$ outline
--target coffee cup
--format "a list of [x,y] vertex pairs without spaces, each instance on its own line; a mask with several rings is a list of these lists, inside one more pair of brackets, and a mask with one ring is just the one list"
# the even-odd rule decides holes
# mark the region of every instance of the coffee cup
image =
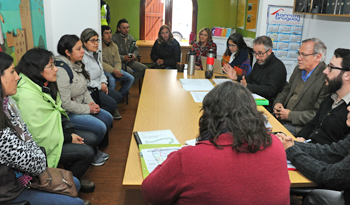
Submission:
[[177,67],[177,71],[180,72],[184,72],[184,67],[185,67],[184,63],[182,63],[178,62],[176,66]]

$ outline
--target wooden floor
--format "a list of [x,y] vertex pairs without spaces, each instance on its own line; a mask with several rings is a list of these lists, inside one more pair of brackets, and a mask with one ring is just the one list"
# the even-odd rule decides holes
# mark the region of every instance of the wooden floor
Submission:
[[[148,204],[143,197],[140,190],[128,189],[123,188],[122,183],[123,176],[132,132],[137,109],[139,98],[139,84],[135,83],[130,89],[129,104],[123,103],[118,105],[119,112],[122,116],[122,120],[114,120],[113,127],[110,132],[109,139],[109,146],[101,150],[111,155],[110,157],[104,165],[99,167],[90,166],[84,177],[89,180],[94,181],[96,185],[95,191],[92,193],[79,193],[80,198],[89,200],[94,205],[139,205]],[[300,197],[291,197],[291,205],[301,205],[301,201]]]
[[109,146],[101,150],[109,154],[110,157],[103,166],[95,167],[91,165],[86,174],[82,177],[95,182],[96,187],[94,193],[79,193],[80,198],[89,200],[94,205],[129,205],[148,204],[144,199],[140,190],[131,190],[123,188],[122,183],[127,156],[132,132],[137,108],[139,99],[139,85],[137,81],[130,89],[129,102],[128,106],[126,103],[118,104],[118,110],[122,116],[122,120],[114,120],[113,127],[110,131],[109,138]]

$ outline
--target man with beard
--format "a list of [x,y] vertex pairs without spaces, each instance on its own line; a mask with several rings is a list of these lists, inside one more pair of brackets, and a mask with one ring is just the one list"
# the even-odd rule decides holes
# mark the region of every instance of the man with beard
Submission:
[[300,131],[304,125],[308,123],[315,115],[320,106],[321,102],[325,99],[328,94],[324,79],[323,71],[326,67],[324,61],[326,58],[326,47],[320,39],[314,38],[303,40],[298,52],[298,66],[296,66],[287,84],[283,88],[282,92],[278,94],[274,102],[274,113],[277,119],[294,135]]
[[112,39],[114,43],[118,46],[120,57],[122,61],[122,63],[127,65],[126,69],[128,69],[126,71],[134,76],[135,80],[134,82],[137,82],[140,78],[144,76],[145,70],[147,66],[143,64],[136,61],[135,60],[139,53],[139,49],[135,42],[136,42],[134,38],[129,34],[129,30],[130,28],[127,20],[125,18],[120,20],[119,21],[117,25],[117,30],[115,34],[113,34]]
[[244,77],[237,76],[236,71],[228,64],[224,65],[223,69],[228,75],[232,80],[236,80],[240,82],[245,86],[252,92],[262,96],[269,100],[271,106],[264,106],[272,113],[272,108],[271,104],[274,100],[277,95],[282,89],[286,81],[286,70],[285,66],[282,61],[277,58],[272,51],[272,40],[267,36],[261,36],[256,38],[253,42],[253,54],[255,55],[256,61],[251,72],[248,76],[242,76]]
[[318,111],[313,119],[303,127],[301,131],[296,136],[299,142],[303,142],[306,140],[310,139],[312,143],[327,144],[331,144],[332,142],[336,142],[345,138],[350,132],[350,128],[346,125],[347,115],[347,107],[350,101],[350,50],[339,48],[334,51],[334,55],[323,72],[326,76],[325,79],[328,89],[331,94],[323,100]]

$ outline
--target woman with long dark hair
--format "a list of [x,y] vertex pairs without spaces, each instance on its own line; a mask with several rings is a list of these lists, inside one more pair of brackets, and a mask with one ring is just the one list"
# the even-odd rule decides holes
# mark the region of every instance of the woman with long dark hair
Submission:
[[151,173],[143,182],[141,189],[144,197],[152,204],[281,204],[289,204],[289,198],[290,182],[287,167],[286,155],[282,145],[276,136],[268,134],[265,125],[266,119],[263,114],[257,110],[256,104],[249,90],[240,84],[232,82],[226,82],[217,86],[206,95],[203,101],[203,114],[199,121],[199,130],[198,143],[194,146],[184,147],[177,151],[170,153],[165,161],[155,169]]
[[195,69],[198,70],[202,70],[201,56],[203,56],[207,57],[207,53],[208,53],[210,49],[212,49],[216,59],[217,53],[217,45],[213,42],[212,38],[212,34],[210,28],[204,27],[198,33],[198,41],[193,44],[193,48],[196,53],[196,64]]
[[[112,125],[113,119],[112,115],[106,111],[102,109],[93,101],[87,88],[87,84],[90,80],[89,73],[85,70],[85,66],[82,62],[83,57],[85,52],[82,46],[80,39],[75,35],[65,35],[60,38],[57,46],[57,50],[60,55],[55,58],[58,70],[57,73],[57,83],[62,102],[62,106],[66,111],[70,120],[76,129],[86,130],[94,133],[98,138],[99,143],[101,143],[111,125]],[[96,154],[92,163],[93,165],[98,166],[103,165],[109,157],[109,155],[97,149]]]
[[[68,196],[30,189],[26,188],[28,181],[23,179],[27,179],[31,176],[37,176],[46,170],[46,157],[36,142],[32,138],[27,126],[21,119],[19,110],[14,100],[9,96],[16,94],[17,90],[17,83],[20,79],[14,67],[12,57],[2,52],[0,52],[0,112],[0,204],[8,202],[13,203],[26,200],[33,204],[85,204],[80,198],[73,198]],[[79,191],[80,185],[78,180],[73,178],[77,188]]]
[[102,58],[101,52],[98,48],[99,38],[98,34],[94,29],[88,28],[81,33],[80,37],[83,47],[85,51],[83,59],[83,63],[85,64],[85,69],[89,72],[90,78],[90,82],[89,80],[88,86],[97,88],[99,91],[99,97],[101,101],[101,107],[111,113],[115,120],[121,119],[121,116],[117,108],[117,103],[121,102],[122,98],[121,94],[113,89],[109,88],[107,85],[107,79],[105,75],[103,70],[101,58]]
[[[61,107],[62,103],[56,82],[57,68],[54,64],[53,55],[50,51],[38,48],[34,48],[26,52],[22,57],[16,68],[22,80],[18,84],[18,90],[17,94],[13,96],[20,108],[23,119],[27,124],[30,132],[32,133],[34,139],[38,145],[46,148],[48,167],[56,168],[59,162],[67,165],[67,169],[71,171],[76,178],[81,179],[84,174],[92,162],[94,157],[94,150],[98,143],[97,137],[94,133],[84,130],[76,130],[70,121],[64,109]],[[81,180],[82,190],[80,191],[91,192],[94,190],[95,186],[93,182],[85,180]]]
[[251,71],[251,61],[254,59],[251,59],[252,55],[250,54],[251,50],[246,44],[244,40],[242,35],[239,33],[234,33],[229,36],[229,37],[227,41],[227,48],[223,56],[222,61],[222,65],[229,64],[237,73],[237,75],[244,76],[248,75]]
[[181,61],[180,60],[181,51],[179,42],[174,38],[169,26],[165,25],[162,25],[158,33],[158,38],[155,42],[152,48],[151,53],[151,58],[154,62],[152,66],[152,68],[163,69],[176,69],[176,64]]

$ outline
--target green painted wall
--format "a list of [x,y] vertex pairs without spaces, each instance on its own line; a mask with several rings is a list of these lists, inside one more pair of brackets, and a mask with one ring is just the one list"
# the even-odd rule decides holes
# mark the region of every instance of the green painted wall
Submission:
[[[197,0],[198,6],[197,32],[204,27],[212,27],[216,26],[225,27],[236,27],[236,23],[237,7],[238,0]],[[111,16],[111,20],[110,25],[114,33],[116,30],[116,25],[120,19],[125,18],[129,21],[130,29],[130,34],[137,40],[139,39],[140,9],[140,0],[104,0],[110,6]],[[252,32],[238,29],[238,31],[244,36],[255,38],[255,32]]]

